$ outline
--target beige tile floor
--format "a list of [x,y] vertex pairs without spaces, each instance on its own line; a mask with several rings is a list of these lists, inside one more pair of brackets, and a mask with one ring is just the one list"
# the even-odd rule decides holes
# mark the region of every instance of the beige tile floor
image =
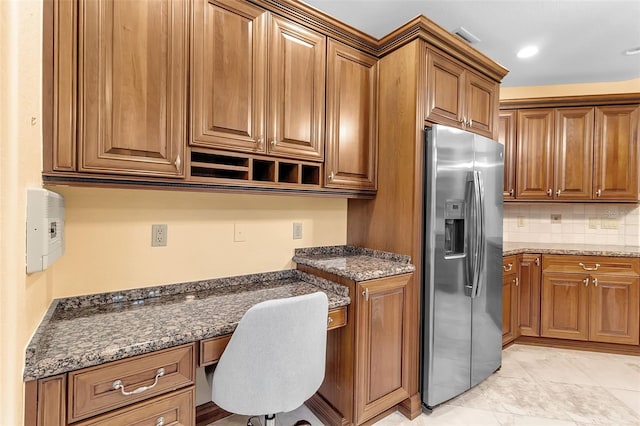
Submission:
[[[424,414],[411,421],[396,412],[377,422],[375,426],[405,426],[412,425],[455,426],[459,425],[516,426],[585,426],[589,425],[640,426],[640,357],[518,345],[514,345],[503,351],[502,369],[468,392],[438,407],[429,415]],[[322,426],[321,422],[304,406],[292,412],[279,415],[278,425],[290,426],[300,419],[307,419],[314,426]],[[213,424],[228,426],[243,426],[247,423],[244,417],[232,416]]]

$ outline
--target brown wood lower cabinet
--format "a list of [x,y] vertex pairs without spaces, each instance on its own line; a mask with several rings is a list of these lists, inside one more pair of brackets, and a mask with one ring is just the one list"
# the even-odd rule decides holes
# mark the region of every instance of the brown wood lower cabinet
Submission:
[[585,256],[550,256],[543,256],[542,288],[541,336],[548,337],[596,342],[638,345],[640,338],[639,333],[640,313],[639,309],[640,259]]
[[519,335],[530,336],[540,336],[539,326],[540,318],[540,293],[541,255],[537,254],[522,254],[517,256],[519,286],[518,290],[519,302]]
[[349,287],[351,302],[346,315],[356,321],[349,320],[345,326],[331,332],[327,337],[327,354],[325,379],[318,392],[307,402],[307,406],[327,425],[357,425],[367,422],[411,397],[408,391],[409,371],[407,367],[411,355],[407,349],[409,327],[407,285],[412,274],[406,274],[358,282],[299,264],[298,269],[333,281]]
[[502,344],[504,345],[512,341],[518,337],[519,300],[518,279],[516,260],[516,256],[508,256],[503,259],[502,299],[503,303],[502,316]]

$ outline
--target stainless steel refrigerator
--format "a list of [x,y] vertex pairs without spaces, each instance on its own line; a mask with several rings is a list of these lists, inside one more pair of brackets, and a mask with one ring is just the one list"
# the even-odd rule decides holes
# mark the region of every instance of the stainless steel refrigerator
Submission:
[[422,291],[421,388],[423,408],[427,410],[464,392],[494,373],[501,366],[502,301],[503,146],[497,142],[469,132],[439,125],[425,128],[424,254]]

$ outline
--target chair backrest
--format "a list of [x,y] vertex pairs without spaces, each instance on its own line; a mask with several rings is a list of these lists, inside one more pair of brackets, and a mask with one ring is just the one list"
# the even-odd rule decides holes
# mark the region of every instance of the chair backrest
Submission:
[[310,294],[261,302],[250,308],[241,319],[215,369],[212,381],[212,400],[225,411],[245,415],[259,415],[290,411],[300,406],[317,391],[324,378],[325,367],[328,302],[327,297],[322,291]]

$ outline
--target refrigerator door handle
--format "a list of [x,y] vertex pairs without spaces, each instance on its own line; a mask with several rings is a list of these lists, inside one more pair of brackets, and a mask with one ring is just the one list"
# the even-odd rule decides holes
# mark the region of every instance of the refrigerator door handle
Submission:
[[477,253],[475,273],[475,280],[474,284],[475,290],[472,297],[476,297],[481,293],[483,280],[481,279],[483,270],[486,238],[485,227],[485,213],[484,184],[483,176],[481,171],[474,171],[474,183],[476,190],[476,214],[478,219],[476,233],[477,231]]
[[477,211],[475,205],[475,198],[476,190],[474,172],[469,172],[467,180],[467,189],[465,197],[465,201],[468,207],[467,230],[467,235],[468,239],[467,246],[466,267],[466,274],[467,282],[465,286],[465,294],[473,298],[474,290],[475,271],[476,269],[475,259],[476,255],[475,251],[477,243],[476,242],[478,236],[474,229],[476,228],[477,218]]

